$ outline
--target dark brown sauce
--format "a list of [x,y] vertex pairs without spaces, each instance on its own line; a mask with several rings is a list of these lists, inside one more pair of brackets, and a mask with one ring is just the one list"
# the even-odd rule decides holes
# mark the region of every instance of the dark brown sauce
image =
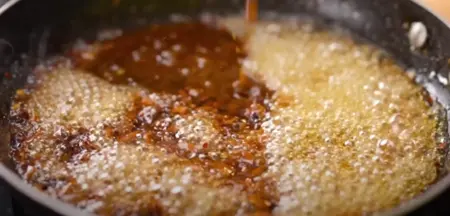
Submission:
[[[175,153],[181,157],[190,158],[191,163],[199,164],[207,170],[213,169],[229,179],[230,184],[244,185],[257,209],[270,210],[264,201],[273,201],[266,190],[268,183],[264,181],[256,182],[251,181],[252,177],[260,176],[267,168],[263,152],[264,146],[260,124],[269,108],[262,102],[272,94],[266,87],[245,76],[241,70],[241,62],[245,56],[242,42],[235,38],[226,30],[198,23],[175,24],[157,25],[99,44],[100,51],[94,61],[79,61],[79,66],[113,83],[124,84],[134,82],[155,92],[178,94],[181,98],[177,103],[167,107],[157,107],[150,123],[140,116],[144,107],[156,105],[145,96],[136,96],[135,109],[128,115],[136,120],[134,126],[125,133],[118,131],[114,132],[118,140],[125,143],[136,139],[136,133],[143,133],[147,143],[154,143],[166,149],[168,153]],[[193,148],[199,143],[188,143],[188,149],[180,149],[177,144],[176,130],[173,125],[160,126],[162,121],[175,115],[187,115],[199,109],[206,111],[215,118],[215,126],[225,138],[222,144],[214,146],[209,143],[202,143],[203,149]],[[206,155],[205,159],[191,158],[193,153]],[[256,130],[259,136],[249,139],[249,134]]]
[[157,25],[99,44],[95,59],[91,61],[79,59],[78,63],[80,67],[97,75],[113,83],[122,84],[127,84],[135,82],[155,92],[188,94],[196,105],[208,105],[232,115],[238,115],[239,107],[247,107],[254,101],[259,101],[270,95],[269,91],[262,85],[245,76],[241,71],[241,62],[245,56],[241,41],[234,37],[226,30],[198,23],[182,23],[180,24],[171,24]]
[[[156,25],[134,32],[128,33],[115,39],[94,44],[96,51],[92,53],[82,52],[71,53],[77,68],[90,72],[114,84],[137,85],[147,88],[151,92],[176,95],[177,99],[172,103],[162,107],[154,102],[146,95],[137,93],[134,97],[133,109],[126,116],[133,123],[116,127],[105,127],[106,135],[124,144],[136,142],[137,134],[142,134],[146,143],[162,147],[168,153],[173,153],[181,157],[189,159],[187,163],[198,165],[207,171],[213,171],[221,174],[222,185],[240,185],[247,194],[254,212],[269,213],[277,199],[273,194],[273,183],[268,180],[253,181],[254,177],[260,176],[267,168],[264,155],[265,141],[260,125],[269,108],[264,102],[273,94],[263,85],[246,76],[241,70],[241,62],[246,56],[242,42],[223,29],[198,23],[181,23],[175,24]],[[223,138],[219,143],[188,143],[186,148],[179,148],[179,139],[176,135],[178,129],[172,124],[161,124],[164,119],[176,116],[184,117],[203,110],[209,117],[213,119],[214,126]],[[73,160],[74,156],[83,151],[92,151],[98,147],[88,140],[89,133],[86,128],[73,133],[69,130],[56,137],[48,137],[66,144],[61,160],[67,161]],[[22,121],[31,121],[26,113],[18,112],[16,116],[18,124]],[[16,143],[21,143],[28,138],[21,133],[15,133]],[[155,110],[150,119],[143,116],[148,106]],[[26,156],[15,150],[15,160],[25,160]],[[114,214],[114,209],[98,210],[103,214]],[[42,188],[53,187],[41,184]],[[94,58],[82,58],[87,55]]]
[[[175,153],[181,157],[190,158],[193,153],[207,155],[205,159],[191,158],[190,163],[199,164],[207,170],[213,169],[229,179],[231,184],[239,184],[245,186],[257,208],[268,210],[269,206],[265,205],[264,201],[272,199],[265,190],[266,184],[262,182],[253,182],[249,179],[261,175],[266,169],[265,159],[263,154],[264,146],[260,139],[245,139],[252,130],[258,130],[260,121],[268,110],[262,102],[270,93],[265,87],[242,75],[239,61],[245,57],[243,50],[242,43],[235,38],[225,30],[207,26],[202,24],[192,23],[188,24],[173,24],[157,26],[104,43],[100,47],[105,47],[94,61],[82,63],[82,67],[114,83],[128,83],[131,79],[152,91],[168,93],[179,93],[182,103],[168,107],[160,107],[150,123],[138,116],[146,106],[155,106],[145,97],[136,97],[135,109],[132,114],[137,121],[134,127],[127,133],[118,134],[118,141],[129,142],[136,137],[136,133],[143,133],[149,144],[152,142],[166,149],[170,153]],[[176,130],[171,124],[161,128],[160,121],[175,114],[186,115],[197,109],[203,109],[214,115],[217,124],[215,125],[226,138],[223,142],[231,145],[231,149],[249,149],[247,150],[232,150],[224,145],[213,146],[209,143],[202,143],[203,149],[195,149],[193,143],[189,143],[188,149],[179,149],[177,145]],[[167,63],[157,57],[169,53],[171,57]],[[112,69],[113,65],[117,65],[123,71],[116,73]],[[132,54],[138,50],[139,58]],[[196,92],[193,96],[192,91]]]

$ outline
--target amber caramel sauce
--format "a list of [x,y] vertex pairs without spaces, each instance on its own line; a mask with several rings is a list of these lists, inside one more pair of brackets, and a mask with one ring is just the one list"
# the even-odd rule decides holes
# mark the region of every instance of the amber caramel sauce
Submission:
[[[171,24],[156,25],[126,34],[118,38],[93,44],[95,51],[89,51],[89,55],[95,58],[85,58],[86,52],[76,52],[70,53],[76,68],[87,71],[115,85],[126,85],[143,87],[154,93],[177,95],[177,99],[163,108],[143,94],[136,93],[132,95],[132,108],[125,116],[128,123],[113,127],[108,125],[103,132],[108,139],[117,140],[119,144],[136,143],[138,134],[142,134],[144,142],[165,149],[166,154],[174,154],[188,160],[177,165],[202,167],[206,172],[213,170],[222,176],[216,183],[209,182],[219,187],[240,185],[247,195],[254,213],[269,213],[277,199],[271,188],[272,183],[267,180],[253,181],[252,179],[261,175],[267,169],[264,153],[264,136],[260,125],[269,108],[263,101],[273,94],[263,85],[246,76],[241,70],[241,62],[246,56],[242,42],[224,29],[199,23],[175,23]],[[184,117],[192,115],[202,109],[209,118],[213,118],[213,126],[223,138],[217,143],[188,143],[186,148],[179,148],[180,141],[177,136],[178,128],[173,124],[160,126],[166,118]],[[90,133],[88,128],[81,128],[67,131],[59,135],[48,137],[66,145],[61,161],[74,161],[76,156],[83,152],[98,151],[99,147],[89,140]],[[33,121],[28,113],[21,110],[14,115],[17,122]],[[142,114],[148,106],[155,110],[150,121]],[[27,161],[27,156],[19,151],[14,151],[15,159],[19,161]],[[114,213],[115,209],[103,208],[99,212],[106,215]],[[37,135],[33,135],[15,142],[23,144]],[[34,182],[38,187],[46,189],[53,185],[44,185],[40,182]],[[87,162],[88,158],[80,158],[80,163]],[[191,156],[193,155],[207,155],[203,158]],[[27,137],[17,132],[16,137]],[[78,201],[84,199],[82,194]],[[158,212],[162,210],[151,207]],[[76,184],[71,179],[70,184]],[[85,199],[90,197],[86,194]]]
[[[78,63],[80,67],[116,84],[127,84],[135,82],[154,92],[189,94],[195,94],[195,105],[208,105],[233,115],[239,115],[239,106],[247,106],[254,100],[259,100],[270,94],[266,88],[241,74],[241,62],[245,58],[245,53],[241,41],[231,35],[228,31],[198,23],[183,23],[181,24],[174,24],[156,25],[103,43],[99,45],[99,51],[93,61],[80,59]],[[259,95],[249,96],[251,89]]]
[[[242,75],[239,60],[245,57],[241,42],[227,31],[197,23],[184,23],[156,26],[109,41],[100,44],[100,51],[95,60],[86,62],[82,60],[78,62],[80,67],[116,84],[126,84],[133,80],[139,85],[144,86],[153,92],[174,93],[181,96],[178,104],[170,107],[157,107],[157,112],[151,123],[147,122],[138,115],[145,107],[156,105],[147,99],[137,96],[134,104],[135,108],[129,115],[136,120],[134,127],[129,129],[131,134],[121,134],[116,138],[123,142],[129,142],[136,138],[135,134],[142,131],[145,138],[153,140],[159,145],[167,149],[169,153],[176,153],[181,156],[188,157],[193,150],[189,145],[187,150],[180,151],[177,146],[176,128],[172,126],[160,127],[154,123],[161,119],[171,117],[175,114],[186,115],[197,109],[205,110],[215,117],[217,129],[226,136],[246,137],[253,130],[258,130],[260,121],[268,110],[262,101],[271,94],[265,87]],[[196,153],[207,153],[212,150],[220,151],[224,159],[219,161],[205,160],[193,160],[208,168],[212,166],[231,173],[230,177],[238,176],[240,178],[253,177],[259,175],[265,170],[262,153],[264,146],[260,140],[243,140],[230,138],[226,143],[244,145],[248,151],[229,151],[222,149],[215,149],[207,143],[202,144],[205,149],[195,150]],[[251,161],[259,159],[262,163],[245,171],[238,171],[239,162],[243,157]],[[157,57],[165,55],[170,57],[170,64],[164,62]],[[138,52],[139,58],[133,57],[133,52]],[[183,70],[187,70],[189,74],[183,74]],[[258,93],[251,93],[252,89]]]

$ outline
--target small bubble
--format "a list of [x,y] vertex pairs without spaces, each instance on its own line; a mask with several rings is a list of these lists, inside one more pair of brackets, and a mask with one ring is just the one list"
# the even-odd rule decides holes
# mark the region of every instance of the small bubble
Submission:
[[348,140],[344,142],[344,145],[347,146],[352,146],[353,145],[352,141]]

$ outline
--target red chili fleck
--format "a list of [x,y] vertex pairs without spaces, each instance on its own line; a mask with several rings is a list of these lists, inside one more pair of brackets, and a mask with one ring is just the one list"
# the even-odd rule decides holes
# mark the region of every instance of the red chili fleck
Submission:
[[204,149],[208,148],[208,143],[204,143],[203,146]]

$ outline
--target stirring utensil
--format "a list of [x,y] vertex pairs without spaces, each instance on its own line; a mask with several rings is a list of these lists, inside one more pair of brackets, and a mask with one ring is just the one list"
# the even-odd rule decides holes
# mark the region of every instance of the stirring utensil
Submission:
[[253,22],[257,21],[258,17],[258,0],[246,0],[246,8],[245,13],[246,17],[246,21],[250,23]]
[[[258,0],[246,0],[245,13],[245,19],[249,24],[252,23],[256,22],[258,18]],[[239,82],[241,86],[245,86],[250,84],[252,82],[246,73],[241,69],[241,71],[239,74]]]

